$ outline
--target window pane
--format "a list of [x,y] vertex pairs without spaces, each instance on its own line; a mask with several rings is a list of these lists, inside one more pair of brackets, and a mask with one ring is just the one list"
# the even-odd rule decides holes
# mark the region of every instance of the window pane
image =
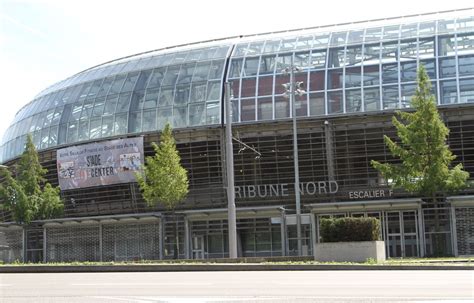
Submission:
[[272,76],[269,76],[265,77],[260,77],[258,80],[258,95],[261,96],[265,96],[272,95],[273,91],[273,78]]
[[311,71],[310,74],[310,90],[313,91],[317,91],[324,90],[325,82],[325,72],[323,71]]
[[379,44],[374,44],[372,45],[365,45],[364,48],[364,65],[378,64],[380,61],[380,53],[381,49]]
[[153,110],[147,110],[143,112],[143,120],[142,131],[146,132],[147,131],[151,131],[156,130],[156,126],[157,114],[155,109],[151,109]]
[[456,75],[456,69],[455,58],[447,58],[443,59],[440,59],[440,77],[442,78],[455,77]]
[[258,70],[259,64],[259,59],[258,57],[256,58],[246,58],[244,65],[244,70],[243,77],[256,75]]
[[473,54],[474,54],[474,35],[469,35],[465,36],[458,36],[457,45],[457,51],[458,55]]
[[119,114],[115,116],[114,130],[114,134],[117,135],[122,134],[126,134],[128,131],[128,115],[126,114]]
[[457,94],[456,81],[452,80],[450,81],[442,81],[440,84],[441,96],[441,104],[452,104],[457,102]]
[[222,60],[217,60],[213,61],[209,71],[209,79],[221,79],[222,77],[223,70],[224,66],[224,61]]
[[341,69],[338,69],[334,70],[329,70],[328,73],[328,89],[332,89],[341,88],[342,86],[343,74],[343,70]]
[[90,138],[92,139],[101,137],[101,118],[95,118],[90,120]]
[[174,86],[176,83],[177,78],[179,73],[180,67],[178,66],[174,66],[172,67],[168,67],[166,73],[162,82],[162,85],[170,86]]
[[126,92],[131,91],[134,89],[136,81],[137,81],[139,73],[138,72],[134,72],[129,74],[128,75],[122,88],[122,92]]
[[[420,61],[420,65],[423,64],[429,77],[433,80],[437,78],[436,71],[436,67],[435,60],[433,59],[431,60],[426,60]],[[415,78],[416,80],[416,77]]]
[[186,85],[180,85],[176,87],[176,89],[174,99],[174,104],[177,105],[184,105],[188,103],[189,101],[190,89],[190,85],[188,84]]
[[345,64],[344,59],[345,61],[344,54],[344,49],[330,49],[329,53],[329,57],[328,68],[330,68],[343,67]]
[[384,84],[393,83],[397,83],[398,81],[398,66],[395,62],[395,64],[386,64],[382,65],[382,79]]
[[216,124],[220,122],[220,102],[218,101],[214,101],[216,102],[207,102],[206,105],[206,124]]
[[232,59],[231,63],[230,72],[229,71],[230,78],[236,78],[240,77],[240,75],[242,67],[243,59]]
[[361,92],[360,88],[355,90],[346,90],[346,111],[349,112],[356,112],[361,111]]
[[114,95],[114,96],[107,97],[104,109],[104,115],[111,115],[115,113],[115,110],[118,98],[118,95]]
[[[415,60],[417,59],[417,45],[416,41],[402,41],[400,44],[400,61]],[[396,54],[395,57],[396,59]]]
[[136,90],[141,90],[145,89],[152,72],[151,70],[147,70],[145,71],[141,71],[136,84],[135,89]]
[[378,110],[380,106],[380,91],[378,87],[374,88],[365,88],[364,91],[364,95],[365,111],[369,111]]
[[455,41],[454,37],[441,37],[443,38],[439,38],[439,56],[454,56],[455,54],[454,45],[455,47]]
[[462,76],[474,75],[474,57],[472,56],[467,56],[465,57],[459,57],[458,61],[459,63],[459,75]]
[[401,104],[402,108],[405,108],[410,107],[411,100],[415,93],[416,85],[414,84],[410,84],[408,85],[402,85],[401,88]]
[[342,92],[340,91],[336,91],[334,92],[329,92],[328,95],[328,107],[329,105],[328,112],[329,114],[338,113],[339,113],[343,112],[342,99]]
[[272,107],[272,98],[270,97],[268,98],[261,98],[257,99],[258,110],[257,115],[258,113],[258,120],[270,120],[273,118]]
[[275,63],[276,57],[276,55],[272,55],[268,56],[264,56],[261,58],[259,72],[260,75],[271,74],[273,74],[275,68],[276,62]]
[[405,63],[401,63],[401,69],[400,73],[401,81],[402,82],[416,81],[417,71],[417,63],[415,62],[403,62]]
[[432,39],[421,39],[419,42],[419,58],[423,59],[426,58],[433,58],[434,56],[434,40]]
[[346,88],[355,87],[360,87],[361,85],[361,67],[353,67],[351,68],[346,68],[345,75],[345,86]]
[[240,120],[243,121],[254,121],[255,119],[255,99],[242,99],[240,103],[241,105],[241,109],[240,111],[241,115]]
[[307,95],[305,94],[301,96],[295,96],[295,104],[296,116],[306,116],[308,115],[307,100]]
[[107,116],[109,117],[104,117],[102,120],[102,132],[101,136],[104,137],[108,137],[112,135],[113,133],[114,117],[112,116]]
[[[120,94],[119,97],[116,110],[116,113],[125,112],[127,112],[129,109],[130,100],[131,94],[129,93],[123,93],[125,94]],[[135,95],[136,99],[137,98],[141,97],[139,95]]]
[[67,142],[70,143],[76,142],[77,140],[77,122],[75,121],[68,123],[67,140]]
[[160,97],[158,102],[158,106],[169,106],[173,104],[174,92],[174,87],[162,87],[160,91]]
[[189,120],[190,126],[200,125],[204,125],[206,121],[205,110],[205,103],[200,103],[196,104],[193,104],[189,106]]
[[88,140],[89,138],[89,120],[81,120],[79,123],[78,134],[78,138],[80,141],[83,140]]
[[166,71],[166,68],[156,68],[158,69],[153,70],[153,72],[148,83],[147,88],[153,88],[160,87]]
[[186,127],[187,125],[187,107],[174,107],[173,110],[173,115],[174,121],[173,126],[177,128],[182,127]]
[[309,61],[311,68],[316,69],[321,69],[325,67],[326,57],[326,51],[319,51],[313,50],[311,53]]
[[398,86],[389,86],[387,87],[383,87],[383,109],[394,109],[399,107],[399,101]]
[[206,99],[206,94],[207,82],[200,82],[196,83],[192,83],[191,94],[190,98],[190,102],[198,102],[205,101]]
[[109,91],[109,94],[114,94],[119,93],[122,88],[123,84],[125,80],[125,75],[117,75]]
[[92,116],[96,116],[96,117],[104,115],[103,114],[104,106],[105,102],[105,98],[103,97],[101,98],[97,98],[94,104],[93,113],[92,111]]
[[377,65],[374,65],[370,66],[364,66],[363,68],[364,72],[363,79],[363,85],[366,86],[378,85],[380,82],[379,75],[380,77],[379,70],[379,66]]
[[466,80],[460,80],[460,101],[461,103],[470,102],[474,102],[474,79],[468,79]]
[[358,47],[347,47],[346,52],[346,61],[347,65],[360,65],[362,61],[362,47],[360,46],[356,46]]
[[128,132],[131,133],[136,133],[141,131],[142,112],[136,112],[134,113],[130,113],[129,118],[129,127]]
[[[145,98],[144,99],[143,108],[147,109],[148,108],[153,108],[157,107],[158,98],[159,94],[159,88],[155,88],[153,89],[148,89],[146,92]],[[132,111],[141,109],[140,106],[136,107],[132,101],[131,109]]]
[[177,81],[178,84],[185,84],[190,83],[193,76],[193,73],[195,69],[195,65],[193,62],[192,64],[188,64],[182,65],[180,70],[179,73]]
[[281,118],[286,118],[290,117],[290,110],[289,99],[283,96],[275,96],[275,117],[276,119]]
[[313,116],[324,115],[325,113],[325,100],[324,93],[310,93],[309,95],[310,109],[310,115]]
[[396,43],[384,43],[382,49],[382,62],[385,63],[396,62],[397,60],[398,48],[398,44]]

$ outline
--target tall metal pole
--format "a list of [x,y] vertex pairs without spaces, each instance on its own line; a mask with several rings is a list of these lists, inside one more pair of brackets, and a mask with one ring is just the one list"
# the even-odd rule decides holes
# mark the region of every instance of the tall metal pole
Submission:
[[298,148],[297,139],[297,126],[296,117],[295,94],[295,90],[294,71],[295,69],[293,56],[291,56],[290,84],[290,103],[292,107],[293,136],[293,149],[295,182],[294,185],[295,194],[296,210],[296,216],[297,238],[298,257],[302,255],[302,246],[301,223],[301,208],[300,193],[299,170]]
[[226,161],[227,183],[228,214],[229,255],[230,258],[237,258],[237,243],[236,220],[235,195],[234,180],[234,168],[233,153],[232,134],[232,130],[231,126],[232,122],[230,95],[230,83],[226,82],[225,85],[225,103],[226,125]]

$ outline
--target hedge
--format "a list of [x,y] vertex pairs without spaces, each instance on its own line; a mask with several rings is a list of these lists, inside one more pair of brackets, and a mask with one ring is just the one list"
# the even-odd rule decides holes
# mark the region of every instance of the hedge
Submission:
[[380,221],[375,218],[356,218],[349,217],[345,218],[341,218],[321,219],[320,224],[320,235],[322,238],[322,242],[343,242],[366,241],[373,241],[380,240]]

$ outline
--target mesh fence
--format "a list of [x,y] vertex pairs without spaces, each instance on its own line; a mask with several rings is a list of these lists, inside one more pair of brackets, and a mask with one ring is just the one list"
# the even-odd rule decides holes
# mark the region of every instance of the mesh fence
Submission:
[[458,208],[455,210],[456,218],[457,242],[459,255],[474,255],[474,208]]
[[46,249],[47,262],[60,262],[83,261],[100,261],[99,238],[99,224],[94,225],[78,226],[71,226],[47,228]]
[[103,234],[103,261],[120,261],[143,260],[151,260],[160,259],[160,226],[158,221],[154,222],[142,223],[113,224],[103,225],[102,236]]
[[11,227],[7,228],[0,228],[0,261],[4,263],[11,263],[15,261],[23,261],[23,229],[18,227],[14,228]]

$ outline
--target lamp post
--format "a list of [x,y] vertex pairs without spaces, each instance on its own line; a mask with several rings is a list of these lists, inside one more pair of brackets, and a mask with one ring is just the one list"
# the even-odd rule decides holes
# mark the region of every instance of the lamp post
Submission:
[[237,245],[236,222],[235,192],[234,183],[234,168],[233,155],[232,132],[231,126],[232,122],[231,107],[231,102],[230,83],[226,82],[225,85],[225,104],[226,126],[226,161],[227,183],[228,214],[228,225],[229,247],[229,257],[233,259],[237,257]]
[[284,73],[290,74],[290,82],[282,85],[286,88],[286,94],[289,98],[292,110],[293,138],[293,147],[294,169],[294,188],[295,194],[296,216],[297,242],[298,256],[302,256],[302,242],[301,219],[301,208],[300,193],[299,170],[298,148],[297,139],[297,128],[296,115],[295,96],[298,95],[300,96],[306,92],[301,88],[302,82],[295,82],[294,75],[296,71],[300,71],[300,69],[294,65],[294,60],[292,54],[290,67],[285,68]]

